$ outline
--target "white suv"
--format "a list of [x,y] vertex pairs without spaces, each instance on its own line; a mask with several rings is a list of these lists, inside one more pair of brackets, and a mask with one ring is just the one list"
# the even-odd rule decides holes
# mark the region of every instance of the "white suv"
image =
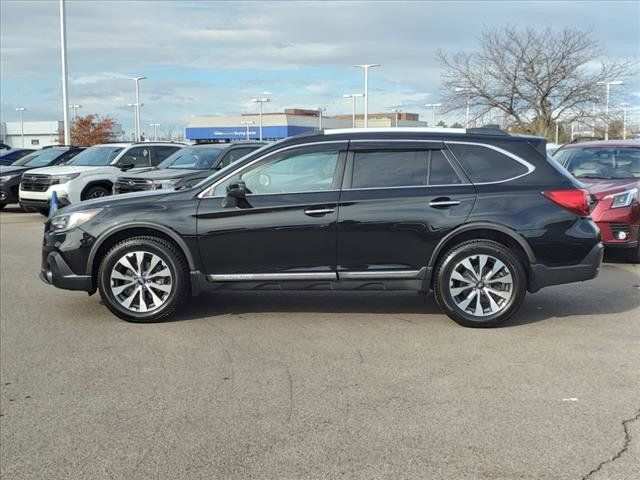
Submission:
[[42,213],[48,211],[51,195],[55,191],[61,205],[73,204],[88,199],[111,195],[114,183],[123,170],[136,171],[153,168],[168,156],[185,145],[166,142],[146,142],[144,143],[112,143],[93,146],[76,155],[69,164],[31,170],[23,175],[19,191],[20,202],[23,207],[36,209]]

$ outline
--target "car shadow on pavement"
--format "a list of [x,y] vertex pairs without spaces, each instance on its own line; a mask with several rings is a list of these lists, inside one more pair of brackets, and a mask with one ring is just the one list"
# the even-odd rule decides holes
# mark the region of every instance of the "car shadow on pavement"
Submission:
[[[357,292],[314,291],[253,291],[249,292],[227,291],[205,292],[198,297],[190,298],[180,312],[168,321],[185,321],[225,315],[238,315],[250,313],[294,313],[377,314],[401,315],[443,315],[435,302],[432,295],[428,297],[410,292],[361,291]],[[520,326],[550,319],[584,315],[601,315],[627,312],[640,307],[640,274],[613,265],[606,266],[608,277],[614,277],[614,281],[600,277],[593,281],[547,288],[535,294],[528,294],[521,309],[504,327]]]

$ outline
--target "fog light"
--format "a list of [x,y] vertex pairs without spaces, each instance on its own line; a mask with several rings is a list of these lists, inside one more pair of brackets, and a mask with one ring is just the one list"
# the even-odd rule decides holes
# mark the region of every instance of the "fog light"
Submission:
[[623,231],[619,231],[617,234],[617,239],[620,240],[626,240],[628,236],[627,232]]
[[6,193],[4,191],[0,191],[0,200],[5,200],[7,197]]

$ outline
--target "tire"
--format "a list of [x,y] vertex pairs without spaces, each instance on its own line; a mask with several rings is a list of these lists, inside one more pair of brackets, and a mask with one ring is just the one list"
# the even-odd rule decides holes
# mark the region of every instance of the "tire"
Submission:
[[25,213],[34,213],[37,211],[36,209],[32,207],[28,207],[21,204],[20,205],[22,209]]
[[5,208],[7,204],[5,203],[0,203],[0,210],[1,210]]
[[631,263],[640,264],[640,241],[638,245],[634,250],[630,252],[629,256],[629,260]]
[[37,211],[37,212],[46,217],[48,217],[49,213],[49,209],[46,209],[40,208],[35,210]]
[[[522,263],[510,249],[497,242],[486,240],[474,240],[457,245],[444,254],[435,271],[434,292],[437,304],[448,316],[462,326],[486,328],[498,326],[507,321],[520,307],[526,294],[526,272]],[[481,275],[480,279],[476,279],[480,270]],[[483,268],[480,269],[480,262],[484,263]],[[480,299],[478,308],[478,295]],[[471,270],[465,266],[470,266]]]
[[99,185],[91,187],[87,189],[83,196],[83,200],[88,200],[92,199],[99,198],[111,195],[111,191],[104,187]]
[[161,320],[173,314],[185,300],[189,292],[189,270],[186,260],[176,246],[163,239],[150,236],[139,236],[127,239],[117,244],[108,251],[101,263],[97,274],[98,288],[103,302],[117,317],[130,322],[147,323]]

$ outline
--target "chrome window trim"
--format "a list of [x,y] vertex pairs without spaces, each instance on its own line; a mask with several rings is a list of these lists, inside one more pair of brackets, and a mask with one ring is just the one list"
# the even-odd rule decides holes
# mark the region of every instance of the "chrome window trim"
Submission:
[[[343,144],[344,143],[348,144],[349,140],[333,140],[329,141],[312,142],[292,145],[280,148],[257,158],[249,163],[239,168],[234,170],[227,175],[206,188],[196,196],[201,199],[205,198],[224,198],[222,197],[209,196],[209,192],[215,189],[220,184],[233,176],[246,169],[258,162],[266,159],[275,154],[285,151],[300,147],[305,147],[319,145]],[[299,192],[275,193],[278,194],[309,193],[304,191]],[[332,189],[333,190],[314,190],[310,192],[319,192],[336,191]],[[275,195],[272,193],[270,194],[259,194],[262,195]]]
[[211,282],[249,281],[270,281],[293,280],[330,280],[334,281],[337,280],[337,274],[334,272],[290,272],[288,273],[244,273],[222,274],[211,274],[207,275],[207,280]]
[[388,270],[366,271],[338,271],[338,278],[347,280],[352,279],[356,280],[365,279],[421,279],[426,271],[426,267],[424,267],[419,270]]

